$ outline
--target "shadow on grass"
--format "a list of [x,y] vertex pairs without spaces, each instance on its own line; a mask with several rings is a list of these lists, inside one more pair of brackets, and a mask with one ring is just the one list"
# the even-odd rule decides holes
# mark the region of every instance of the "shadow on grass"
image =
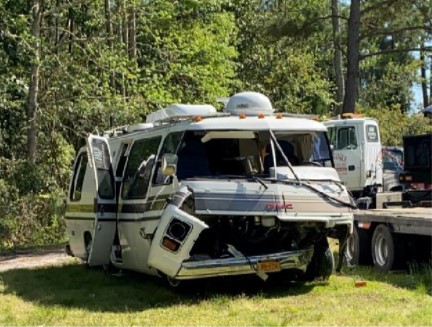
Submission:
[[255,276],[232,278],[209,279],[196,293],[178,294],[171,291],[161,278],[153,277],[143,274],[129,273],[120,277],[113,276],[101,270],[90,269],[81,264],[71,264],[66,266],[31,269],[33,270],[23,269],[11,270],[0,273],[0,285],[3,284],[3,291],[0,287],[0,294],[13,294],[27,301],[49,306],[61,306],[71,308],[80,308],[91,311],[108,312],[123,312],[140,311],[151,308],[174,306],[180,304],[197,304],[201,302],[223,297],[227,299],[239,297],[269,297],[294,296],[310,292],[315,285],[314,283],[303,284],[277,280],[278,279],[264,283]]

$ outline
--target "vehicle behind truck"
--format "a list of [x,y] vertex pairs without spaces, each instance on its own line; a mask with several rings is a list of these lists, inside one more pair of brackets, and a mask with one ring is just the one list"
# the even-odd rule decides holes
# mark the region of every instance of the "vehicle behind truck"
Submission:
[[298,279],[311,280],[316,278],[327,279],[334,269],[334,259],[326,237],[333,237],[344,243],[352,230],[354,204],[334,167],[325,126],[316,121],[287,117],[275,113],[268,98],[259,93],[244,92],[231,96],[223,113],[208,105],[172,105],[148,115],[145,124],[122,127],[105,132],[103,136],[91,135],[87,140],[87,146],[79,150],[74,165],[67,205],[66,219],[69,253],[86,261],[88,265],[132,270],[165,278],[172,287],[178,287],[186,281],[211,277],[254,274],[264,280],[274,273],[288,273]]

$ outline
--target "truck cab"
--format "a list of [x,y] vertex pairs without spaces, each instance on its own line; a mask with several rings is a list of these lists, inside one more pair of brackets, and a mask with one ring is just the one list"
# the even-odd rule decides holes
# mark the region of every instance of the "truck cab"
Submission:
[[383,187],[383,174],[382,151],[378,122],[372,118],[364,118],[356,117],[355,118],[337,119],[323,122],[328,129],[329,137],[332,148],[335,167],[338,172],[341,179],[347,187],[352,193],[355,199],[375,193]]

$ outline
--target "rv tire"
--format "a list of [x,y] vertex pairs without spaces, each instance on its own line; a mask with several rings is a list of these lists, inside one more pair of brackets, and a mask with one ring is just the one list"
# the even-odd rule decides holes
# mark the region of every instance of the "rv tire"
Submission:
[[333,272],[335,265],[334,257],[329,246],[327,239],[321,242],[314,245],[314,253],[305,273],[302,280],[308,281],[312,281],[316,280],[323,281],[327,281]]

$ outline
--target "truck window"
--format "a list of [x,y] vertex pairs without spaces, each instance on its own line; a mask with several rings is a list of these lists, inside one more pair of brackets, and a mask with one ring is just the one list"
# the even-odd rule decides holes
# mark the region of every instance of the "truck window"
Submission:
[[358,145],[357,142],[356,131],[354,126],[350,126],[346,127],[343,127],[338,129],[337,136],[337,141],[334,147],[334,150],[356,149]]
[[149,184],[154,161],[156,155],[161,141],[161,137],[157,137],[140,140],[134,143],[130,152],[127,165],[124,176],[122,192],[122,198],[145,198]]
[[366,130],[366,136],[367,142],[373,142],[375,143],[379,141],[377,126],[373,125],[367,125],[365,126]]
[[87,165],[87,155],[86,153],[82,153],[77,160],[77,164],[76,164],[71,186],[70,199],[72,201],[79,201],[81,198],[82,189],[83,185],[84,177]]

